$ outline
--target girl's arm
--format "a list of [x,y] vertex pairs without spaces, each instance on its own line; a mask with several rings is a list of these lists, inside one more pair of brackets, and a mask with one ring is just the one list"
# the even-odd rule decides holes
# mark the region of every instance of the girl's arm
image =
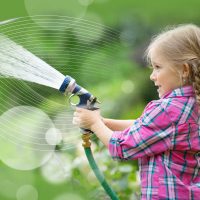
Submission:
[[106,126],[103,122],[102,120],[98,120],[98,121],[95,122],[97,123],[93,123],[90,128],[90,130],[94,132],[96,136],[100,139],[103,144],[107,147],[109,146],[109,143],[113,133],[113,131]]
[[118,120],[106,118],[102,118],[102,120],[107,127],[113,131],[122,131],[127,128],[131,126],[133,124],[134,120]]
[[[82,128],[88,129],[94,132],[99,139],[108,147],[111,154],[113,158],[120,159],[135,159],[140,158],[144,156],[150,156],[158,154],[168,150],[172,148],[174,144],[172,144],[171,137],[174,133],[174,127],[168,113],[158,104],[153,102],[147,107],[142,117],[134,122],[131,129],[126,129],[123,131],[113,131],[108,127],[104,123],[100,114],[99,110],[92,111],[81,108],[76,108],[73,120],[74,124],[78,125]],[[109,125],[113,125],[115,120]],[[146,111],[148,108],[148,112]]]

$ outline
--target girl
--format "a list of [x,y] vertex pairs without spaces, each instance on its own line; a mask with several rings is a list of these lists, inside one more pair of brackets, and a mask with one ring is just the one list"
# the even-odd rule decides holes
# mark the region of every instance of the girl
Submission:
[[92,130],[97,136],[108,148],[110,153],[114,159],[125,160],[129,159],[131,160],[138,159],[140,167],[141,181],[141,200],[200,200],[200,119],[199,111],[200,101],[200,28],[195,25],[189,24],[187,25],[181,25],[170,29],[160,34],[153,39],[146,51],[146,56],[152,67],[152,71],[150,78],[158,89],[157,89],[160,99],[152,101],[147,105],[141,117],[133,121],[125,121],[102,118],[99,111],[91,111],[81,108],[77,108],[74,114],[73,123],[79,125],[80,127]]

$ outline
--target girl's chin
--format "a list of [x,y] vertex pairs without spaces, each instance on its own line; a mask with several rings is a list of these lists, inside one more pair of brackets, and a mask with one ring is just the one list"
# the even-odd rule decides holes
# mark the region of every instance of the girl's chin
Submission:
[[159,98],[162,98],[164,94],[163,92],[159,91],[158,90],[158,94]]
[[157,89],[158,95],[160,99],[162,95],[162,92],[159,90],[161,89]]

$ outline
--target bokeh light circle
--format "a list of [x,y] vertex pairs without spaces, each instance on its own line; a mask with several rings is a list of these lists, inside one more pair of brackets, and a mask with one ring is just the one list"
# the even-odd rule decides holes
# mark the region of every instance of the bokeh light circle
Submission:
[[16,197],[17,200],[37,200],[38,198],[38,194],[37,190],[34,186],[30,185],[24,185],[20,187],[17,192]]
[[30,170],[38,167],[44,164],[50,157],[55,148],[55,145],[50,145],[46,142],[45,133],[51,128],[55,128],[51,120],[46,113],[39,109],[34,107],[28,106],[17,106],[7,111],[0,116],[0,144],[1,148],[0,155],[0,159],[7,165],[12,168],[20,170]]
[[[93,13],[87,13],[84,17],[84,21],[81,22],[83,23],[77,23],[73,28],[73,30],[77,37],[80,41],[81,42],[88,44],[88,43],[92,43],[96,42],[100,40],[104,33],[104,24],[101,18],[97,14]],[[82,27],[86,24],[89,23],[90,25],[89,27],[85,28]]]
[[71,160],[68,154],[59,152],[55,152],[51,157],[47,163],[41,167],[41,173],[44,178],[49,182],[53,184],[60,184],[64,182],[70,178],[71,176]]
[[62,136],[60,131],[58,130],[60,129],[50,128],[46,133],[45,137],[48,144],[52,145],[56,145],[60,143],[62,139]]
[[64,110],[57,113],[53,119],[53,122],[56,128],[57,129],[59,130],[62,136],[63,145],[61,150],[65,150],[70,148],[76,146],[77,142],[80,140],[81,132],[80,134],[80,129],[76,126],[72,124],[73,114],[72,110],[67,111],[65,108]]
[[[54,1],[44,0],[33,0],[35,1],[29,0],[24,0],[26,10],[30,16],[33,16],[33,21],[41,27],[48,30],[65,29],[71,27],[76,21],[84,16],[87,9],[87,3],[83,3],[78,0],[60,0],[55,3]],[[67,16],[68,18],[69,19],[65,21],[65,24],[60,23],[59,18],[60,20],[60,16]],[[37,18],[34,16],[42,16],[46,16],[45,20],[40,20],[40,18],[41,17]]]

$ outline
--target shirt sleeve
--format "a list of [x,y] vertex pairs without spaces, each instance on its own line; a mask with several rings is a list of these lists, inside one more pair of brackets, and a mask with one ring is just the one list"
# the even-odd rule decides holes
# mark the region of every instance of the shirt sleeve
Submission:
[[175,131],[175,127],[162,105],[154,102],[150,102],[145,109],[141,117],[135,120],[131,127],[123,131],[115,131],[112,136],[110,140],[109,147],[109,151],[113,158],[119,160],[137,159],[145,156],[150,156],[161,153],[168,150],[172,147],[171,142],[171,136]]

